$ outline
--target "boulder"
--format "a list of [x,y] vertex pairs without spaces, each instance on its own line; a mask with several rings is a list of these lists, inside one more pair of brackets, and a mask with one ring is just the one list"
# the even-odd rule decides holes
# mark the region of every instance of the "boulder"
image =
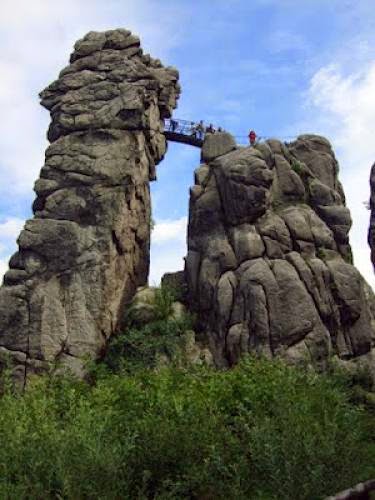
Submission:
[[231,134],[224,132],[218,133],[218,132],[214,134],[206,134],[203,144],[201,153],[201,157],[202,161],[210,161],[229,152],[237,148],[235,140]]

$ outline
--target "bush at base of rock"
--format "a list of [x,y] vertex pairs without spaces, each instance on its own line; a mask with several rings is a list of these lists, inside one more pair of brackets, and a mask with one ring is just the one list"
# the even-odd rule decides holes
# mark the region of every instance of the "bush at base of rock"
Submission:
[[140,287],[137,291],[127,310],[122,333],[111,338],[103,360],[104,364],[91,364],[91,375],[98,371],[102,371],[106,367],[113,372],[125,372],[130,373],[147,368],[157,368],[172,363],[181,365],[186,364],[204,364],[211,365],[213,361],[211,353],[207,346],[202,346],[195,340],[194,323],[194,317],[189,313],[181,302],[177,301],[174,288],[164,283],[160,288],[152,287]]
[[147,324],[140,328],[130,328],[124,333],[113,338],[110,343],[103,361],[106,366],[113,372],[119,372],[123,371],[130,372],[141,369],[157,367],[158,361],[164,357],[168,360],[174,359],[183,347],[183,335],[185,331],[189,329],[189,325],[182,320],[159,320],[151,323]]
[[349,404],[347,395],[335,379],[286,367],[280,362],[246,359],[232,370],[219,372],[207,367],[180,369],[169,367],[156,371],[139,371],[134,376],[104,375],[93,386],[61,377],[37,379],[31,384],[23,397],[6,393],[0,400],[0,498],[12,500],[69,498],[180,499],[273,500],[286,499],[301,500],[320,499],[374,476],[375,464],[375,446],[366,414],[361,408]]

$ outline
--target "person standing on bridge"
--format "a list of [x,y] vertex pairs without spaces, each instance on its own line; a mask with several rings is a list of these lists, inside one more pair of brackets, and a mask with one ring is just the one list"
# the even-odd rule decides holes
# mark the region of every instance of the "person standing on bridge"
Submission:
[[191,134],[190,134],[193,138],[197,138],[197,125],[193,122],[191,122],[190,127]]
[[208,128],[207,126],[206,133],[210,133],[211,134],[215,133],[215,130],[212,124],[210,124]]
[[196,128],[197,134],[197,138],[201,140],[203,140],[204,136],[205,129],[204,125],[203,120],[202,121],[201,119]]
[[251,146],[254,146],[256,142],[256,138],[257,138],[256,134],[254,130],[251,130],[248,137],[249,137],[249,142]]
[[170,130],[173,132],[175,132],[177,128],[177,126],[178,124],[176,120],[172,119],[170,121]]

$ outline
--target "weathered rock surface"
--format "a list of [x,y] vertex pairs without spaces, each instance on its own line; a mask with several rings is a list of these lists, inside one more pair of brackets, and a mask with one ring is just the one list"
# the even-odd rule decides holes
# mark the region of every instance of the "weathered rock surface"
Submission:
[[234,139],[230,134],[225,132],[212,134],[208,133],[203,144],[201,154],[202,161],[208,162],[214,159],[235,149],[236,149],[236,143]]
[[208,336],[216,365],[224,367],[236,363],[241,354],[253,352],[268,356],[281,356],[293,362],[308,362],[322,369],[333,354],[346,362],[360,358],[372,364],[374,349],[374,295],[352,263],[348,235],[351,219],[338,178],[338,165],[328,140],[318,136],[304,134],[291,144],[284,144],[276,140],[269,140],[254,147],[238,148],[224,154],[217,145],[220,156],[214,159],[210,156],[195,172],[195,185],[191,188],[187,254],[185,271],[192,305],[198,315],[201,329]]
[[370,222],[368,234],[368,241],[371,251],[371,258],[373,265],[375,271],[375,164],[371,167],[370,182],[370,194],[371,192],[370,199]]
[[176,272],[168,273],[164,274],[161,280],[161,287],[168,290],[172,293],[176,300],[188,306],[189,300],[189,292],[186,280],[184,271],[178,271]]
[[88,355],[96,356],[118,325],[124,305],[133,295],[137,287],[147,282],[149,262],[150,224],[150,204],[149,181],[155,178],[155,166],[165,155],[166,143],[163,133],[163,118],[170,116],[179,94],[178,73],[174,68],[164,68],[159,61],[143,54],[138,37],[120,29],[101,33],[91,32],[76,43],[70,65],[61,71],[59,78],[41,93],[42,105],[50,111],[52,121],[47,135],[51,143],[46,152],[46,160],[35,186],[34,219],[27,221],[18,239],[19,251],[12,257],[0,291],[0,358],[10,357],[21,381],[26,379],[29,373],[44,367],[47,362],[59,360],[77,370],[77,361]]

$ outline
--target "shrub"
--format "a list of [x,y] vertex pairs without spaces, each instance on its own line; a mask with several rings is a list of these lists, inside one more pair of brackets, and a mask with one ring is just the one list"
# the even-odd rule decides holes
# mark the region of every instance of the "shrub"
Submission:
[[168,320],[161,319],[148,324],[141,328],[129,328],[126,332],[115,337],[110,342],[105,356],[103,360],[104,364],[113,372],[124,372],[132,373],[140,369],[155,368],[159,357],[164,355],[169,359],[173,359],[183,345],[183,341],[181,335],[186,331],[188,323],[188,319],[176,320],[172,319]]
[[363,409],[349,405],[345,391],[331,377],[302,372],[279,363],[248,358],[230,371],[219,372],[205,367],[184,369],[169,367],[159,371],[140,370],[131,376],[103,374],[92,387],[68,378],[41,378],[31,385],[23,397],[6,393],[0,401],[0,498],[13,499],[63,498],[70,499],[240,499],[319,499],[374,475],[374,444],[369,439],[367,423]]
[[[353,365],[349,368],[339,364],[337,358],[331,358],[329,368],[331,378],[336,382],[334,383],[347,393],[350,401],[355,404],[365,406],[368,412],[375,414],[375,387],[369,366]],[[374,440],[375,438],[375,431],[374,433]]]
[[[155,290],[153,301],[148,305],[154,309],[152,315],[155,320],[149,322],[142,326],[136,326],[133,312],[137,310],[130,307],[128,312],[127,325],[124,332],[113,337],[110,341],[103,360],[105,366],[112,372],[118,373],[124,371],[128,373],[144,369],[155,368],[162,356],[171,362],[180,355],[184,345],[183,333],[192,329],[195,321],[193,316],[188,313],[179,314],[178,318],[173,318],[173,304],[175,300],[174,290],[167,286],[163,286]],[[91,375],[95,376],[102,368],[91,362],[90,367]]]
[[167,321],[172,312],[172,306],[175,301],[175,294],[173,290],[168,287],[161,287],[155,290],[155,297],[154,306],[156,313],[156,319],[163,320]]
[[299,175],[301,175],[303,170],[301,163],[297,160],[293,158],[292,158],[291,162],[291,166],[292,170],[296,172]]

